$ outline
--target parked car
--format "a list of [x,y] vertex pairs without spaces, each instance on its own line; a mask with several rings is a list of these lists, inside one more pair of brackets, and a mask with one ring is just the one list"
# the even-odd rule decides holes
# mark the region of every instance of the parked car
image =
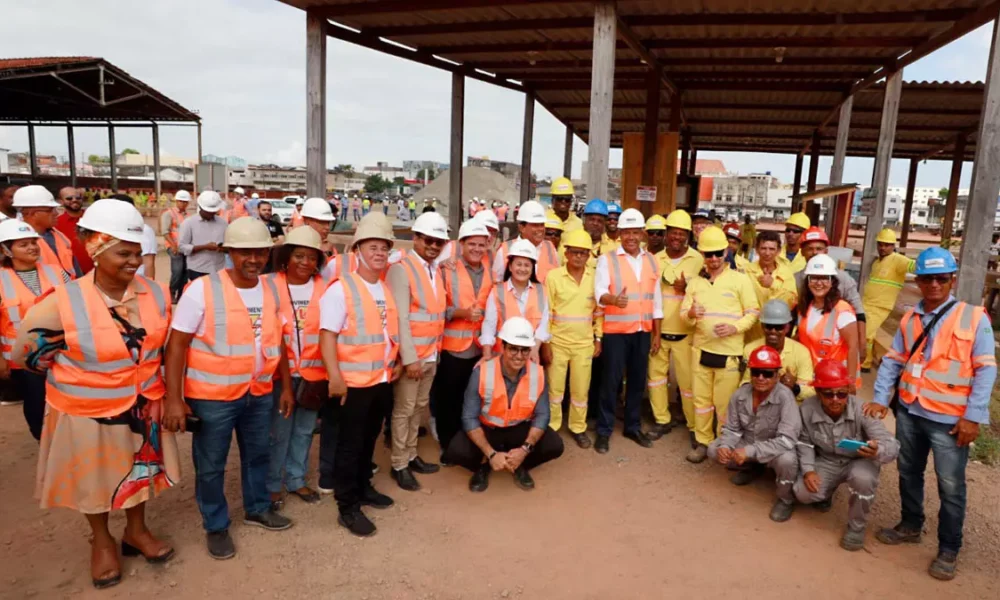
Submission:
[[284,198],[271,200],[273,210],[273,214],[278,216],[282,225],[288,225],[291,221],[292,215],[295,208],[295,204],[299,197],[297,196],[285,196]]

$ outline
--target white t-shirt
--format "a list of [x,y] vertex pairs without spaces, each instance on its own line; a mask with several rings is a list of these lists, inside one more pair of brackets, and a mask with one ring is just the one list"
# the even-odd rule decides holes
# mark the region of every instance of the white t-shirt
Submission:
[[301,338],[305,335],[304,331],[305,323],[306,311],[314,291],[315,284],[314,279],[310,278],[305,284],[298,285],[290,284],[288,286],[290,293],[295,321],[292,328],[292,346],[295,358],[299,358],[301,349],[300,344]]
[[[204,293],[204,278],[200,278],[191,282],[183,294],[174,311],[172,328],[185,333],[200,335],[204,333],[204,316],[205,312]],[[250,325],[254,332],[255,360],[253,377],[256,378],[262,372],[264,359],[261,347],[262,318],[264,293],[262,282],[258,281],[256,287],[247,289],[236,288],[250,317]]]
[[[855,314],[851,312],[846,311],[839,314],[837,318],[836,327],[831,340],[835,343],[840,340],[840,335],[839,330],[844,328],[857,321]],[[821,311],[810,305],[807,312],[806,319],[806,325],[809,331],[812,331],[821,320],[824,315]]]
[[[320,303],[320,328],[338,334],[345,329],[347,318],[346,299],[343,281],[339,280],[328,288],[321,298]],[[386,290],[382,281],[372,284],[362,280],[376,303],[381,319],[384,338],[384,361],[388,362],[391,349],[386,323]],[[382,382],[387,382],[388,378],[384,374]]]
[[[156,255],[158,252],[158,244],[155,232],[149,225],[144,224],[143,237],[141,243],[141,252],[143,256],[150,255]],[[144,269],[144,265],[141,265],[136,272],[137,275],[145,275]]]

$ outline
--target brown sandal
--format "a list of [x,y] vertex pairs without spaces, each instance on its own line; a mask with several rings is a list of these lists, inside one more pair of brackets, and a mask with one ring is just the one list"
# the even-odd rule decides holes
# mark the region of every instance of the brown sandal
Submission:
[[98,548],[92,544],[91,563],[91,573],[93,586],[97,589],[103,589],[111,587],[121,582],[121,569],[117,551],[117,547],[103,548]]
[[[146,543],[140,543],[136,541],[130,542],[126,540],[124,534],[121,542],[122,554],[127,557],[143,556],[148,563],[155,564],[160,564],[169,561],[173,556],[175,552],[174,548],[160,541],[147,531],[148,539]],[[154,544],[157,546],[153,552],[148,552],[150,544]]]

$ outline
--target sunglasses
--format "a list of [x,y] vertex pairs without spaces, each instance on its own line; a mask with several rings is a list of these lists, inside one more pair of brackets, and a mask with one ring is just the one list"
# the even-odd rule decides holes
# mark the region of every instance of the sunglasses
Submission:
[[647,231],[647,235],[652,236],[663,236],[665,235],[665,231],[661,230],[649,230],[651,231]]
[[82,199],[82,196],[78,195],[72,195],[70,196],[66,196],[62,199],[66,200],[77,199],[77,200]]
[[517,356],[526,356],[530,354],[532,348],[528,347],[524,347],[508,345],[507,349],[512,355]]
[[949,283],[952,279],[952,275],[948,274],[942,274],[938,275],[925,275],[917,276],[916,279],[918,283],[930,284],[935,283],[942,285]]
[[722,258],[725,254],[727,250],[717,250],[719,251],[705,252],[703,253],[705,258]]
[[828,275],[809,275],[808,278],[810,282],[823,283],[830,283],[832,278]]
[[762,377],[768,379],[774,378],[778,371],[774,369],[767,369],[751,368],[750,370],[752,378],[757,378]]
[[422,236],[424,243],[431,246],[439,247],[444,246],[447,242],[447,240],[444,240],[427,236]]
[[844,391],[839,391],[835,392],[827,390],[818,390],[819,394],[827,398],[834,398],[843,400],[848,398],[850,392]]
[[789,227],[785,229],[785,233],[792,234],[800,234],[804,232],[804,230],[802,229]]
[[786,325],[764,324],[762,326],[765,331],[778,331],[783,330]]

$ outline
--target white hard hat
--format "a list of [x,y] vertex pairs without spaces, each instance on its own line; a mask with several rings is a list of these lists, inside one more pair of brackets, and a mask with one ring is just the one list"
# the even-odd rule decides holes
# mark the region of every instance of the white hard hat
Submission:
[[224,235],[223,246],[227,248],[244,249],[255,249],[270,248],[274,245],[265,223],[248,215],[235,220],[227,226]]
[[179,190],[174,197],[175,201],[190,202],[191,198],[190,193],[186,190]]
[[46,187],[39,185],[29,185],[16,190],[13,197],[13,208],[19,208],[42,207],[49,208],[54,208],[60,206],[55,200],[53,195]]
[[296,206],[303,206],[306,201],[306,199],[300,196],[301,197],[298,197],[295,203]]
[[517,256],[527,258],[537,262],[538,258],[538,249],[528,240],[519,238],[512,243],[509,251],[508,258]]
[[618,225],[618,229],[632,229],[637,228],[642,230],[645,226],[645,219],[640,211],[634,208],[624,209],[619,218]]
[[333,221],[335,218],[328,202],[321,198],[313,197],[304,201],[301,212],[301,216],[305,218],[310,218],[322,221]]
[[438,212],[426,212],[417,217],[412,228],[412,232],[439,239],[447,240],[448,236],[447,225],[443,217]]
[[251,194],[251,199],[259,199],[259,194],[255,192]]
[[503,323],[497,336],[500,340],[516,346],[525,347],[533,347],[535,344],[534,329],[529,321],[522,317],[515,316],[508,319]]
[[544,224],[546,220],[546,212],[542,204],[536,201],[530,200],[520,205],[517,222],[532,224]]
[[210,190],[206,190],[199,194],[197,201],[198,208],[207,212],[216,213],[223,209],[224,203],[220,196],[217,192]]
[[807,264],[805,270],[806,277],[813,275],[822,276],[836,276],[838,273],[836,262],[833,258],[825,254],[817,254],[810,259]]
[[10,218],[0,222],[0,242],[4,242],[24,239],[35,238],[39,237],[35,230],[28,224],[18,219]]
[[241,187],[236,187],[233,192],[241,195],[245,194],[245,192],[243,188]]
[[487,227],[495,230],[499,230],[499,222],[495,213],[490,210],[482,210],[477,212],[474,218],[482,223]]
[[[489,237],[489,232],[484,223],[475,219],[470,219],[462,224],[459,230],[459,235],[458,239],[462,240],[469,237],[478,236]],[[433,213],[424,213],[428,215]]]
[[98,200],[85,210],[84,214],[77,223],[78,227],[91,231],[106,234],[125,242],[142,243],[144,236],[144,221],[142,216],[136,208],[130,204],[111,198]]

